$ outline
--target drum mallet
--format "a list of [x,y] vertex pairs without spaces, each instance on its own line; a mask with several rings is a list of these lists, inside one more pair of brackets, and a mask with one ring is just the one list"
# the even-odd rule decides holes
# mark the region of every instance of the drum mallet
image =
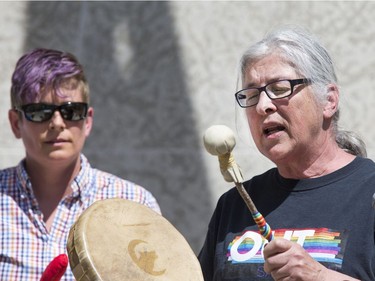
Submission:
[[245,189],[243,185],[243,177],[241,171],[234,158],[232,151],[237,142],[232,131],[229,127],[222,125],[215,125],[208,128],[205,133],[203,139],[205,148],[210,154],[218,156],[221,173],[227,182],[234,182],[238,191],[251,213],[253,218],[259,229],[260,234],[270,242],[273,238],[273,234],[271,228],[265,220],[261,213],[259,213],[250,196]]

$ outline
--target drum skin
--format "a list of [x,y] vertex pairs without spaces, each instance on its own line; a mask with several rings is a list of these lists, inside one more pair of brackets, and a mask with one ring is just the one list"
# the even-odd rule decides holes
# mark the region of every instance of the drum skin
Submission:
[[77,281],[127,281],[203,281],[200,265],[194,253],[185,239],[173,226],[168,220],[144,205],[124,199],[115,198],[98,201],[87,208],[70,229],[67,245],[69,264]]

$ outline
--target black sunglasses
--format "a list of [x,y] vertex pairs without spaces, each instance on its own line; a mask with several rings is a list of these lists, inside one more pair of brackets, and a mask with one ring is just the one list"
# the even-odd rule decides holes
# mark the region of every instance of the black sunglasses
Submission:
[[81,102],[69,102],[59,105],[39,103],[26,104],[15,108],[15,110],[23,112],[25,117],[29,121],[39,123],[47,121],[51,119],[55,111],[58,110],[64,120],[71,121],[78,121],[86,118],[88,109],[88,104]]

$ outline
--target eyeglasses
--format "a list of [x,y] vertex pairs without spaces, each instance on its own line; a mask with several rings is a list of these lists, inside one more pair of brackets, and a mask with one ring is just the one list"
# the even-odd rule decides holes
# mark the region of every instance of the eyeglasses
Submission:
[[262,87],[257,88],[253,87],[243,89],[235,93],[235,97],[239,105],[244,108],[249,107],[256,105],[259,101],[260,92],[264,91],[270,99],[274,100],[284,98],[289,96],[293,94],[294,86],[302,84],[310,84],[312,80],[305,78],[301,79],[287,80],[282,80],[269,83]]
[[63,104],[59,105],[40,103],[35,103],[23,105],[15,108],[16,110],[24,113],[25,118],[29,121],[39,123],[47,121],[51,119],[55,111],[58,110],[64,120],[71,121],[78,121],[84,119],[87,115],[88,107],[88,103],[78,102],[68,102]]

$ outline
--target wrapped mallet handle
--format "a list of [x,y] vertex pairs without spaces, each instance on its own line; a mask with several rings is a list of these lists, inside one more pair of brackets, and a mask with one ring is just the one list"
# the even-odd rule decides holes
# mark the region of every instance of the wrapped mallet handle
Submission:
[[205,148],[210,154],[218,156],[221,172],[224,178],[228,182],[234,182],[237,190],[249,209],[255,222],[258,226],[261,235],[270,241],[274,238],[270,227],[266,222],[263,216],[258,211],[255,205],[243,185],[243,177],[239,167],[236,163],[232,151],[236,143],[233,132],[229,127],[222,125],[215,125],[208,128],[205,133],[203,139]]

